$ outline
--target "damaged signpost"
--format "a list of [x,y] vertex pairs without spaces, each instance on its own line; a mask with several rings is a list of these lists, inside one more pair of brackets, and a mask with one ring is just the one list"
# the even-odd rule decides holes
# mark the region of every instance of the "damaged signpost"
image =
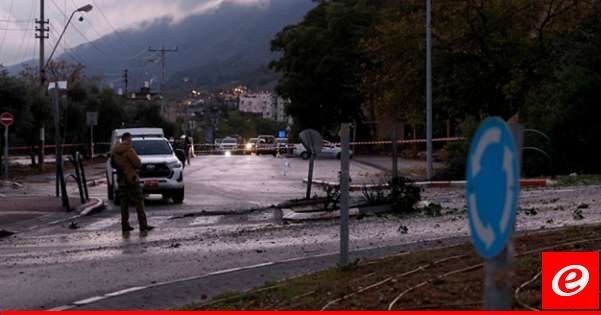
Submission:
[[316,155],[321,151],[323,139],[319,132],[315,130],[311,129],[303,130],[299,135],[300,141],[310,154],[309,169],[308,175],[307,186],[306,199],[310,199],[311,197],[312,180],[313,178],[314,162]]
[[511,310],[512,296],[512,268],[513,246],[512,237],[514,230],[516,211],[519,202],[520,182],[520,162],[519,145],[519,134],[514,140],[514,134],[507,124],[500,118],[493,117],[485,120],[480,126],[471,142],[466,169],[466,193],[469,227],[472,242],[476,250],[485,261],[484,302],[484,308],[488,310]]

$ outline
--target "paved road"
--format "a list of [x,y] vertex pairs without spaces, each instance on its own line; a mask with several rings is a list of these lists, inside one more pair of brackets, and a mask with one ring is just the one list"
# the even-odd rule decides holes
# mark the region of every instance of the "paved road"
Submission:
[[[210,156],[194,159],[192,167],[186,169],[187,193],[185,204],[176,206],[154,199],[148,201],[149,221],[158,228],[149,234],[133,233],[121,234],[118,210],[111,207],[101,213],[49,225],[50,221],[36,223],[38,228],[28,231],[24,229],[11,238],[0,239],[0,309],[47,309],[121,290],[203,275],[222,270],[296,258],[335,253],[338,249],[338,224],[336,220],[283,225],[275,220],[270,205],[289,199],[303,197],[304,189],[301,179],[305,177],[307,162],[297,159],[290,159],[291,167],[284,173],[283,160],[270,157],[229,156]],[[351,220],[350,236],[352,250],[401,245],[467,235],[461,189],[427,190],[423,197],[436,201],[449,208],[443,216],[372,217]],[[524,191],[521,207],[537,207],[538,214],[518,216],[518,229],[536,229],[586,223],[601,222],[601,187],[577,187],[566,189]],[[337,176],[338,164],[337,160],[318,160],[315,178],[334,180]],[[377,170],[363,164],[353,163],[351,167],[352,176],[358,178],[374,176]],[[573,217],[573,210],[582,203],[588,204],[583,210],[584,221]],[[106,186],[98,186],[91,189],[92,196],[104,197]],[[53,187],[35,186],[36,193],[51,192]],[[183,301],[204,294],[190,291]],[[71,220],[77,223],[78,229],[67,228]],[[134,307],[123,303],[122,308]],[[309,270],[299,267],[298,272]],[[324,267],[316,263],[315,268]],[[162,304],[166,308],[174,305]]]
[[[171,280],[212,271],[274,260],[330,251],[335,247],[330,235],[308,242],[300,241],[299,237],[306,233],[302,226],[284,226],[274,222],[272,210],[233,215],[195,215],[203,212],[220,213],[262,208],[290,199],[304,197],[303,179],[306,175],[306,161],[295,159],[289,161],[290,167],[284,168],[284,160],[261,156],[209,156],[195,159],[192,166],[186,169],[187,192],[185,203],[177,206],[153,199],[148,201],[149,221],[158,228],[149,235],[134,233],[125,236],[119,231],[119,210],[112,207],[97,215],[73,219],[80,228],[68,229],[70,220],[57,224],[45,225],[39,220],[46,219],[46,223],[58,220],[56,215],[41,218],[34,223],[38,228],[29,232],[24,226],[15,237],[0,240],[0,308],[24,309],[49,308],[93,295],[118,290],[136,285]],[[333,179],[337,176],[338,164],[337,160],[319,160],[316,169],[316,178]],[[31,183],[27,186],[34,195],[52,194],[52,184]],[[353,174],[376,172],[373,168],[358,164],[353,166]],[[106,186],[91,187],[91,196],[105,198]]]

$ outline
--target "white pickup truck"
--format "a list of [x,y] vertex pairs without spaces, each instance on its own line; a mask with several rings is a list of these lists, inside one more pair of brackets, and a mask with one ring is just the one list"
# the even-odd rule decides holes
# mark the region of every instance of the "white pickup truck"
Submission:
[[[169,142],[164,136],[162,128],[133,128],[131,129],[118,129],[113,131],[112,138],[111,148],[120,141],[121,136],[128,131],[132,136],[132,146],[140,158],[143,165],[139,172],[140,182],[144,195],[156,194],[160,194],[166,199],[171,197],[176,204],[182,203],[184,199],[185,190],[183,168],[183,164],[178,158]],[[111,158],[106,162],[106,172],[108,191],[108,199],[114,201],[115,204],[119,204],[120,200],[117,178],[117,172],[111,165]]]

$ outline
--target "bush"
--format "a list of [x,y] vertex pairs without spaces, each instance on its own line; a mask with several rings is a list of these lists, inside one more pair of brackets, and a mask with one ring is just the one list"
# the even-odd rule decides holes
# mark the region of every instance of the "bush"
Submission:
[[400,214],[411,213],[417,211],[416,207],[416,203],[421,200],[421,193],[420,188],[414,185],[412,181],[404,177],[393,177],[389,182],[390,194],[388,197],[393,212]]
[[479,121],[472,117],[467,117],[461,125],[461,136],[465,138],[465,140],[449,143],[444,147],[447,152],[447,161],[446,159],[447,168],[435,176],[437,179],[458,180],[465,178],[465,171],[467,160],[467,156],[471,139],[475,133],[479,125]]

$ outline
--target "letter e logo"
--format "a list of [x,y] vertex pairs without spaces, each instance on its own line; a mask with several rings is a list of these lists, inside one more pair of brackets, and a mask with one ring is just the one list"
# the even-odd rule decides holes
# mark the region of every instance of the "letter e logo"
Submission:
[[542,309],[599,309],[599,254],[595,252],[544,252],[542,255]]

